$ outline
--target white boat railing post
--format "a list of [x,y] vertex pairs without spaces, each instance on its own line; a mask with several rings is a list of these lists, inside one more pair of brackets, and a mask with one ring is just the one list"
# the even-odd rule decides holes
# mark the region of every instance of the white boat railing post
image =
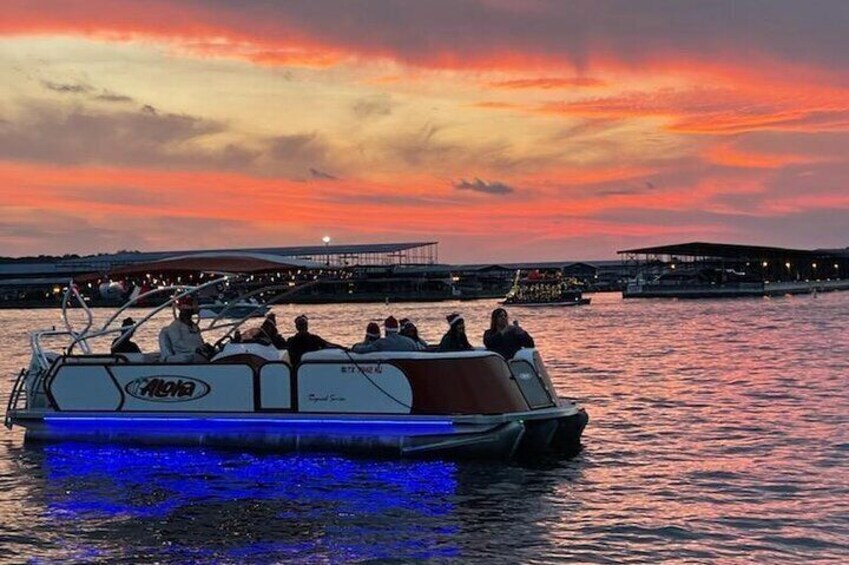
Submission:
[[[90,309],[80,294],[78,289],[73,280],[70,280],[63,297],[62,306],[62,318],[65,326],[68,332],[71,337],[71,341],[66,351],[70,353],[76,343],[80,343],[80,347],[85,353],[90,354],[90,349],[83,339],[93,324],[93,315]],[[83,309],[87,317],[87,322],[85,328],[80,332],[75,331],[68,317],[67,310],[71,298],[76,299]]]

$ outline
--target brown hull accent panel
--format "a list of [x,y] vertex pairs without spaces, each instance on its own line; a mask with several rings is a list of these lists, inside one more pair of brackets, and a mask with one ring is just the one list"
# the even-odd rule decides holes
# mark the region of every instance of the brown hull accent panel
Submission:
[[486,357],[422,359],[393,359],[390,363],[403,371],[407,377],[412,389],[413,405],[412,414],[499,414],[526,411],[530,409],[504,360],[498,354]]

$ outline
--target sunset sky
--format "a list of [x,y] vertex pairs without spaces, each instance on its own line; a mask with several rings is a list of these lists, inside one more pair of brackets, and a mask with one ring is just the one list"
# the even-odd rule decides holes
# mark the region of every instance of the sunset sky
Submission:
[[73,0],[50,2],[3,0],[0,21],[0,255],[15,255],[318,244],[326,233],[337,243],[439,240],[441,261],[460,262],[613,258],[617,249],[697,240],[808,248],[849,246],[849,3],[845,0],[608,1],[478,0],[133,1]]

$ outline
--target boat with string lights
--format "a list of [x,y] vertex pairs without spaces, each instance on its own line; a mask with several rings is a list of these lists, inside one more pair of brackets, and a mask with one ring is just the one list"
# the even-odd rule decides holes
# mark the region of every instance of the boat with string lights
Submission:
[[[356,353],[341,347],[306,353],[294,367],[287,351],[265,342],[251,343],[234,338],[249,315],[235,320],[218,315],[197,327],[207,342],[214,341],[205,360],[176,361],[164,354],[168,346],[160,336],[160,353],[112,353],[109,348],[98,349],[98,342],[119,342],[142,325],[176,312],[174,302],[184,303],[206,290],[259,272],[303,267],[254,257],[247,260],[192,257],[133,267],[143,272],[207,272],[207,279],[192,285],[165,285],[136,296],[97,327],[75,284],[69,284],[61,306],[65,328],[34,331],[31,335],[32,358],[29,367],[20,371],[9,399],[5,424],[26,428],[26,441],[77,441],[211,446],[281,450],[326,450],[352,452],[367,456],[517,458],[545,455],[573,456],[581,450],[581,435],[589,419],[584,408],[558,395],[536,349],[521,349],[512,360],[486,350],[445,353],[423,351]],[[146,300],[158,304],[136,322],[117,325],[126,312]],[[269,297],[270,288],[254,289],[239,300],[249,300],[263,295],[266,307],[293,290],[286,284],[281,292]],[[81,327],[75,327],[68,312],[80,308],[87,322]],[[149,300],[154,295],[170,295],[167,301]]]
[[591,302],[591,298],[584,298],[580,289],[573,286],[559,274],[555,276],[547,276],[535,270],[523,276],[521,271],[517,271],[513,285],[501,303],[503,305],[526,307],[532,308],[539,307],[561,307],[587,305]]

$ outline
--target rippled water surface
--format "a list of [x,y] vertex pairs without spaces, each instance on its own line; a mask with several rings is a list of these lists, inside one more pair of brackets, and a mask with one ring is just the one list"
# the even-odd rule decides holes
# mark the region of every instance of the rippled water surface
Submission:
[[[589,307],[510,311],[535,338],[561,395],[576,397],[590,412],[583,454],[571,461],[543,461],[525,466],[443,461],[368,460],[326,455],[304,455],[219,451],[197,448],[137,448],[67,444],[25,448],[21,431],[2,432],[0,443],[0,561],[333,562],[380,560],[459,562],[709,562],[849,562],[849,292],[810,297],[717,301],[624,301],[616,295],[595,295]],[[437,342],[446,325],[443,316],[455,308],[464,312],[471,340],[478,344],[494,301],[466,303],[276,307],[281,321],[307,311],[312,330],[335,342],[352,343],[360,339],[366,321],[392,315],[413,318],[425,338]],[[4,404],[15,373],[29,361],[26,330],[58,323],[58,311],[0,311],[2,394]],[[155,342],[155,326],[137,338],[149,350]]]

